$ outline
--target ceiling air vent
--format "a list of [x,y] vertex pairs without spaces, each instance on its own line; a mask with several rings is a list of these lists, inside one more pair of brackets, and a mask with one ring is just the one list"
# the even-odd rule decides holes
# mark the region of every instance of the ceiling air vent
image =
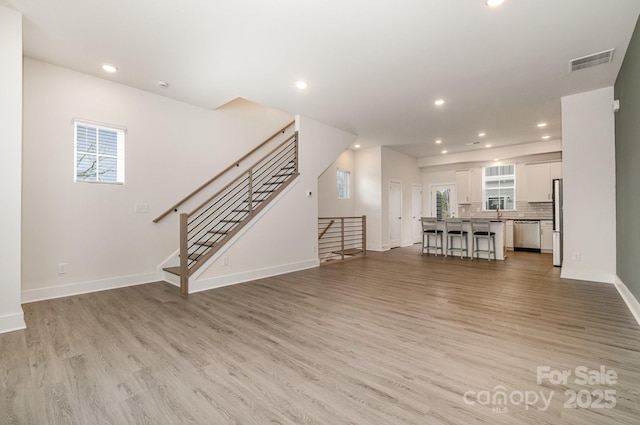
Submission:
[[574,59],[570,61],[571,68],[571,72],[591,67],[602,64],[611,62],[612,60],[615,49],[611,49],[606,51],[605,51],[586,56],[579,58]]

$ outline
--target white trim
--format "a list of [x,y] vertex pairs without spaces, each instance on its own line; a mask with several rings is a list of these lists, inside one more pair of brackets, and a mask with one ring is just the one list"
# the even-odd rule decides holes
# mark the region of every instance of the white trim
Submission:
[[420,243],[420,241],[416,242],[413,242],[413,240],[404,240],[402,241],[401,242],[401,247],[406,247],[414,245],[416,243]]
[[634,296],[628,288],[620,278],[616,274],[614,284],[619,293],[639,325],[640,325],[640,303]]
[[58,298],[77,295],[125,287],[160,281],[163,280],[161,273],[155,272],[154,273],[138,274],[91,281],[74,283],[65,285],[27,290],[22,290],[22,304],[26,303]]
[[198,281],[190,282],[190,294],[231,285],[284,274],[303,270],[316,267],[320,264],[319,259],[312,259],[298,262],[244,272],[222,276],[208,278]]
[[26,325],[24,321],[24,315],[22,311],[16,314],[1,316],[0,319],[0,334],[19,330],[26,329]]
[[615,275],[613,274],[600,271],[578,270],[574,270],[570,269],[563,265],[561,272],[561,278],[566,279],[570,279],[604,283],[613,284],[615,281]]

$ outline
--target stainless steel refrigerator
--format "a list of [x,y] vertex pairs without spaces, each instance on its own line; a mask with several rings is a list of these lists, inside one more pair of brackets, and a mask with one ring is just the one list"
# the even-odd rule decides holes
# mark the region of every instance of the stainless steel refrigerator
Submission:
[[553,264],[558,267],[562,266],[563,256],[563,208],[562,179],[554,179],[553,182]]

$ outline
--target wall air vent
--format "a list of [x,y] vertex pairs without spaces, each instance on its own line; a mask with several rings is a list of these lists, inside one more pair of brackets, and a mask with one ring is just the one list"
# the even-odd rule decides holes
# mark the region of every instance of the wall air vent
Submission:
[[574,59],[570,61],[571,71],[572,72],[583,69],[606,63],[611,63],[615,49],[611,49],[606,51],[605,51],[586,56],[579,58]]

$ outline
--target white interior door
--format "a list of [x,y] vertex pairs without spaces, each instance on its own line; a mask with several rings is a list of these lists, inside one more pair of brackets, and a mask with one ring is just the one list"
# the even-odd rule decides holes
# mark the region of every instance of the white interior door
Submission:
[[431,216],[440,219],[452,218],[457,216],[457,205],[455,188],[455,184],[442,184],[440,185],[432,185],[430,189],[431,193]]
[[412,185],[412,233],[413,243],[420,243],[422,234],[422,226],[420,220],[422,216],[422,204],[423,200],[422,195],[422,186],[418,185]]
[[401,246],[402,212],[402,196],[401,183],[392,181],[389,181],[389,228],[390,248],[393,248]]

